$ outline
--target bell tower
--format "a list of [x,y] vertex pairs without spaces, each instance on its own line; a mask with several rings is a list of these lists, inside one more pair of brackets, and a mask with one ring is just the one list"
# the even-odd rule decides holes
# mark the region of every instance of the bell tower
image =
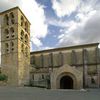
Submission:
[[30,62],[30,23],[23,13],[20,9],[19,7],[16,7],[5,11],[1,13],[1,59],[2,73],[6,74],[8,77],[8,82],[7,80],[8,85],[15,86],[21,86],[27,84],[28,84],[29,80],[29,76]]

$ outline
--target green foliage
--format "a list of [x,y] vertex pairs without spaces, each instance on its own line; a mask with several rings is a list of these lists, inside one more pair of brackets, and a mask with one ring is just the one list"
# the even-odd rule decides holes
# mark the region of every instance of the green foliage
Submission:
[[0,74],[0,81],[5,81],[9,78],[5,75],[3,74]]

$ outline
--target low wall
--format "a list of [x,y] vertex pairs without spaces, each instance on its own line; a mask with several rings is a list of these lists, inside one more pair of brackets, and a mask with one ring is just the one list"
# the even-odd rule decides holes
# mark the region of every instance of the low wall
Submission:
[[0,81],[0,86],[6,86],[7,84],[7,82],[5,81]]

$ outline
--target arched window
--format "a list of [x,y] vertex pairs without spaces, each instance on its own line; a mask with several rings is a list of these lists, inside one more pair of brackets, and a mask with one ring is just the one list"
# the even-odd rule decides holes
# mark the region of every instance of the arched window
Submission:
[[21,37],[20,37],[23,42],[24,36],[24,31],[22,29],[21,33]]
[[14,28],[12,26],[10,29],[11,37],[14,37]]
[[28,33],[28,24],[26,20],[25,25],[25,29]]
[[21,48],[21,52],[24,53],[24,45],[22,43]]
[[12,11],[10,14],[11,19],[12,18],[14,18],[14,15]]
[[11,42],[11,49],[13,52],[14,48],[14,42]]
[[11,11],[10,16],[11,24],[14,24],[15,23],[13,11],[12,13]]
[[9,18],[7,14],[4,16],[4,21],[5,25],[9,25]]
[[25,51],[25,55],[27,58],[28,54],[28,48],[26,46]]
[[5,36],[8,40],[9,36],[9,30],[7,29],[5,29]]
[[9,44],[7,43],[5,43],[5,52],[8,53],[9,51]]
[[21,26],[25,25],[24,24],[24,19],[22,15],[21,17]]
[[28,35],[26,33],[25,38],[25,43],[28,43]]

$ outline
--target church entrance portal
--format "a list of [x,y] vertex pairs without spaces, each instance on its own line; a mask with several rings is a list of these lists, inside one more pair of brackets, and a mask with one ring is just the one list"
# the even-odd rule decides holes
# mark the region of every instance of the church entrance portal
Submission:
[[73,89],[73,79],[69,76],[63,76],[60,80],[60,89]]

